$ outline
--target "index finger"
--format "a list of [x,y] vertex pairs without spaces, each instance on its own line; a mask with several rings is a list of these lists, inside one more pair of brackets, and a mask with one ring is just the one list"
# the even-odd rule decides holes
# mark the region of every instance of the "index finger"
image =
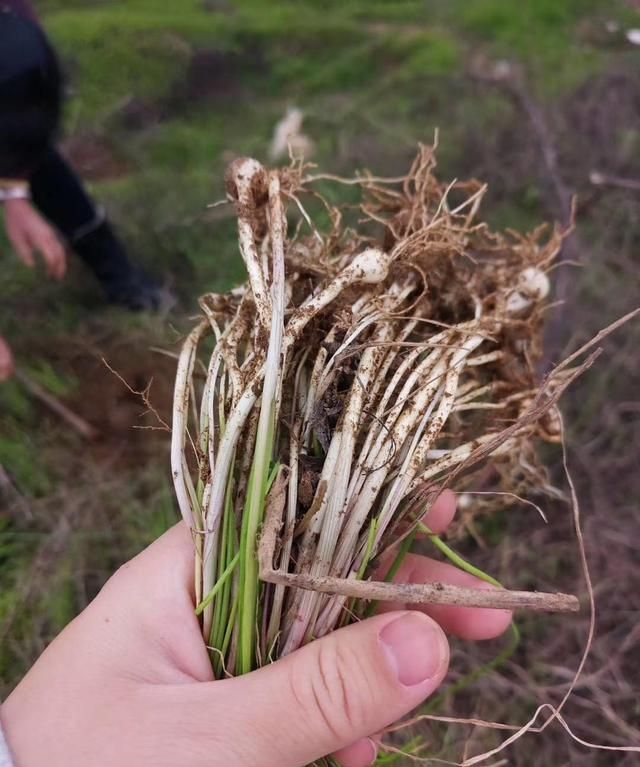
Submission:
[[443,533],[450,525],[455,515],[457,499],[456,495],[451,489],[444,489],[438,496],[431,507],[426,513],[421,521],[435,534]]
[[[452,491],[446,488],[437,497],[431,506],[419,520],[434,534],[438,535],[446,531],[455,516],[456,511],[457,495]],[[399,550],[399,544],[391,546],[380,555],[375,577],[384,578],[391,567]],[[418,537],[423,537],[422,533],[418,532]]]
[[[504,632],[511,623],[512,613],[506,610],[483,608],[457,607],[446,605],[405,605],[397,603],[386,603],[380,607],[380,612],[402,609],[416,609],[428,615],[441,625],[446,632],[467,640],[481,640],[495,638]],[[448,563],[438,561],[416,554],[407,554],[394,579],[398,583],[423,583],[438,582],[475,589],[494,589],[495,587]]]
[[46,264],[49,275],[54,279],[61,280],[64,276],[66,269],[66,261],[65,250],[53,232],[45,238],[39,245],[39,249]]

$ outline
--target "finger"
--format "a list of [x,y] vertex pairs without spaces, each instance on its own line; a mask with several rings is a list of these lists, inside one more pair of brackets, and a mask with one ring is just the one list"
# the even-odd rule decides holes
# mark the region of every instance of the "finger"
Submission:
[[38,250],[41,254],[46,266],[48,275],[52,278],[57,280],[61,279],[64,275],[66,267],[66,259],[64,249],[54,232],[47,227],[44,231],[39,233],[33,240],[34,249]]
[[[420,611],[437,621],[445,631],[464,639],[479,640],[495,638],[504,632],[510,626],[512,615],[510,611],[478,608],[467,608],[438,605],[426,605],[417,607]],[[439,582],[466,587],[482,589],[490,589],[495,587],[451,565],[418,555],[408,554],[394,579],[398,583],[420,583]],[[394,603],[381,604],[381,612],[400,609],[404,609],[405,605]]]
[[362,738],[356,742],[334,753],[333,757],[339,762],[342,767],[368,767],[374,764],[377,757],[377,745],[369,738]]
[[[184,522],[180,522],[171,528],[135,557],[120,567],[114,578],[126,578],[131,581],[131,587],[144,600],[152,603],[159,599],[173,599],[187,595],[193,606],[194,592],[194,568],[195,546],[192,535]],[[149,588],[154,589],[150,595]]]
[[13,356],[10,347],[2,337],[0,337],[0,382],[8,380],[13,376],[15,370]]
[[[89,609],[110,615],[110,633],[118,636],[117,648],[122,645],[122,657],[126,663],[131,663],[126,644],[131,644],[131,634],[147,636],[149,660],[153,658],[154,650],[171,656],[171,664],[182,671],[189,680],[208,681],[213,678],[211,663],[207,653],[200,626],[194,610],[194,569],[195,547],[191,533],[183,522],[174,526],[137,556],[121,567],[107,583]],[[159,616],[173,616],[174,620],[164,624]]]
[[35,264],[34,258],[31,246],[26,237],[14,235],[11,239],[12,244],[20,260],[29,268],[33,268]]
[[[223,723],[225,742],[238,749],[228,756],[228,762],[240,767],[259,764],[263,767],[296,767],[348,747],[402,717],[437,689],[446,673],[449,656],[448,644],[440,627],[428,617],[415,612],[402,612],[375,617],[336,631],[307,645],[283,659],[249,674],[231,679],[175,690],[169,704],[211,738],[214,744],[220,744],[220,732],[216,732],[212,722]],[[247,739],[247,723],[251,723],[252,737]]]
[[435,501],[422,520],[427,527],[435,534],[439,534],[445,531],[451,523],[456,513],[456,502],[457,498],[455,493],[449,489],[445,489],[440,494]]
[[50,276],[57,280],[62,280],[66,272],[66,253],[64,248],[54,233],[47,244],[47,250],[48,256],[45,256],[48,266]]
[[57,280],[62,280],[66,273],[66,268],[67,264],[66,259],[66,253],[65,249],[56,236],[53,234],[53,240],[51,244],[51,249],[53,265],[52,268],[52,276]]
[[[456,505],[457,497],[455,493],[448,489],[444,489],[438,496],[431,507],[422,518],[423,523],[435,534],[443,533],[450,525],[456,513]],[[378,579],[383,579],[391,567],[398,552],[399,546],[395,545],[385,551],[381,556],[379,562],[375,569],[375,577]],[[417,537],[424,537],[420,532]]]

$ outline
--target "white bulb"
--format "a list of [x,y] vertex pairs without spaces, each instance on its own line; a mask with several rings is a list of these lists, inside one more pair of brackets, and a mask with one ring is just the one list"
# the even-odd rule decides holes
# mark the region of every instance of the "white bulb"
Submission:
[[518,291],[510,293],[506,301],[506,312],[511,315],[519,315],[527,311],[532,305],[532,300]]
[[527,267],[520,273],[519,284],[520,290],[526,295],[536,300],[540,300],[544,298],[549,294],[550,288],[550,283],[546,273],[535,267]]
[[235,173],[236,178],[240,181],[244,181],[245,179],[249,179],[258,174],[264,171],[264,169],[260,162],[253,158],[240,158],[237,162]]
[[388,272],[390,260],[389,256],[378,249],[370,248],[356,256],[349,266],[349,269],[358,281],[373,284],[381,282],[388,276]]
[[522,315],[529,311],[535,302],[543,299],[549,294],[550,288],[550,283],[546,273],[535,267],[527,267],[519,274],[517,289],[513,290],[507,297],[505,307],[507,313],[511,315]]

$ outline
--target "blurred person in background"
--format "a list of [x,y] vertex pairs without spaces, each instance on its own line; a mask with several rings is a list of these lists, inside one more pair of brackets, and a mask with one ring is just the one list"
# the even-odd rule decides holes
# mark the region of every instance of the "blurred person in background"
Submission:
[[[109,302],[133,310],[154,310],[166,302],[167,293],[130,260],[123,245],[101,209],[95,204],[70,166],[54,147],[62,109],[62,79],[56,55],[40,26],[33,10],[26,0],[0,0],[0,206],[3,210],[6,234],[17,255],[26,266],[34,267],[36,252],[41,256],[51,277],[62,280],[66,270],[66,247],[76,253],[96,276]],[[0,380],[10,377],[14,369],[9,345],[0,336]]]

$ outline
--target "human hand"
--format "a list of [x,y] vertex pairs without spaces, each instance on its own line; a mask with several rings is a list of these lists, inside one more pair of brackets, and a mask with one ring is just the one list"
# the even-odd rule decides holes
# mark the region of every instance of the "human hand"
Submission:
[[[215,681],[194,611],[193,580],[193,544],[185,525],[179,524],[113,575],[93,603],[51,644],[0,710],[8,742],[20,767],[114,767],[300,767],[332,751],[344,767],[367,767],[375,757],[375,745],[366,735],[380,731],[418,705],[440,685],[448,667],[449,649],[442,627],[472,640],[501,634],[511,620],[508,612],[465,608],[429,607],[420,612],[397,609],[339,630],[313,642],[285,658],[245,676]],[[461,585],[487,586],[448,565],[412,555],[403,569],[405,580],[422,581],[436,578]],[[433,532],[441,532],[453,518],[456,497],[445,490],[425,520]]]
[[49,275],[55,279],[60,280],[64,277],[66,270],[66,257],[65,250],[53,228],[46,221],[33,207],[29,201],[24,199],[12,199],[4,202],[6,231],[10,241],[18,256],[26,266],[33,268],[35,264],[34,253],[39,252],[45,262]]
[[10,348],[8,344],[2,336],[0,336],[0,382],[6,381],[12,377],[15,371],[13,356]]

